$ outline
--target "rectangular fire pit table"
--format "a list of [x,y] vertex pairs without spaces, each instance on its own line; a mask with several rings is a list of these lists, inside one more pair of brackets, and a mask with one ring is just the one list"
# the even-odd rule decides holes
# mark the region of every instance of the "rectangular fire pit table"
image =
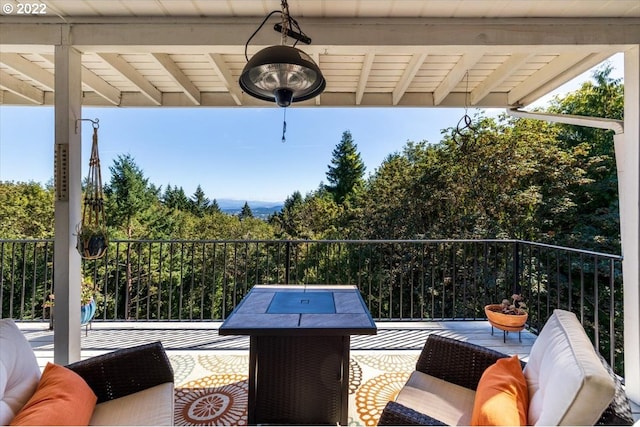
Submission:
[[255,285],[219,328],[219,335],[250,335],[250,345],[248,415],[248,424],[347,424],[348,417],[349,356],[351,335],[376,335],[377,328],[356,286],[348,285]]

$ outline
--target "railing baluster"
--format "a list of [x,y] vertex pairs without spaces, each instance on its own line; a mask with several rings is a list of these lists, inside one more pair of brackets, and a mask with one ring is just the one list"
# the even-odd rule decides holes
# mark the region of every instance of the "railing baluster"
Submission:
[[149,320],[151,319],[152,294],[152,263],[151,265],[152,257],[152,242],[147,242],[148,263],[147,266],[147,281],[146,279],[147,284],[146,289],[147,287],[147,295],[146,300],[147,298],[146,311],[146,319]]
[[162,319],[161,311],[162,305],[162,286],[163,282],[162,278],[163,268],[162,270],[163,262],[163,254],[162,256],[163,243],[164,242],[160,241],[158,251],[158,282],[157,286],[158,290],[157,313],[157,320]]
[[610,295],[609,318],[609,329],[610,341],[609,345],[610,349],[610,358],[609,362],[610,366],[615,366],[615,350],[616,346],[615,329],[615,287],[614,268],[614,264],[613,260],[609,260],[610,289]]
[[598,273],[599,263],[599,259],[597,255],[594,258],[594,322],[594,344],[595,348],[599,351],[600,346],[600,342],[599,319],[599,283],[598,279],[599,277]]

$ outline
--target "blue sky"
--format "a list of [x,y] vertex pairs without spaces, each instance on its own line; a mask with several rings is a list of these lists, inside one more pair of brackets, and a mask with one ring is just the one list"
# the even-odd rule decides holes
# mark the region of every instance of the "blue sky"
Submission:
[[[294,107],[286,111],[287,130],[285,143],[281,143],[283,110],[275,106],[270,108],[83,108],[83,118],[100,119],[99,146],[104,183],[110,180],[109,168],[118,155],[130,153],[151,183],[165,188],[167,184],[182,186],[189,197],[200,183],[208,198],[245,200],[282,201],[297,190],[304,194],[315,189],[325,180],[333,149],[340,141],[344,130],[350,130],[369,173],[373,172],[388,154],[402,150],[407,141],[440,142],[442,129],[456,125],[464,113],[464,109],[424,108],[320,108]],[[54,117],[52,107],[22,107],[0,106],[0,181],[33,181],[45,183],[53,178]],[[92,129],[90,123],[85,122],[82,129],[83,175],[88,171]],[[562,94],[575,89],[592,75],[588,72],[554,92]],[[622,55],[616,55],[610,60],[615,69],[612,77],[622,77]],[[503,111],[490,110],[484,114],[494,115]],[[545,97],[537,105],[543,104],[550,97]],[[470,116],[478,110],[470,109]]]

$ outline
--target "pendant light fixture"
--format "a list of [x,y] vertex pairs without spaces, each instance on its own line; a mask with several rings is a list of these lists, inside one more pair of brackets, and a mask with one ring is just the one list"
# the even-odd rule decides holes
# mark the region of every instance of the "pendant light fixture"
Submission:
[[[256,98],[267,101],[275,101],[279,107],[287,107],[293,102],[303,101],[320,95],[326,86],[326,82],[318,66],[309,55],[295,47],[298,41],[307,44],[311,44],[311,39],[304,34],[295,19],[291,18],[286,0],[281,0],[282,11],[272,11],[248,40],[245,46],[245,57],[248,61],[240,76],[239,83],[243,91]],[[275,24],[274,29],[281,33],[281,44],[265,48],[258,52],[249,60],[247,54],[247,46],[251,40],[273,14],[280,12],[283,19],[280,24]],[[296,42],[291,46],[286,45],[287,37],[295,38]]]

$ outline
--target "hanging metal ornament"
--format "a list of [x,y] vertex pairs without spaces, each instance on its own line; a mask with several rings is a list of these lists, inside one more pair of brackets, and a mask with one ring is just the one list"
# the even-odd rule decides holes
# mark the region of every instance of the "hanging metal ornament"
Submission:
[[82,213],[82,221],[77,230],[77,249],[83,259],[96,259],[100,258],[106,254],[108,247],[108,237],[106,225],[104,206],[104,198],[102,184],[99,155],[98,150],[98,130],[99,126],[98,119],[94,121],[89,119],[93,124],[93,135],[91,155],[89,163],[89,172],[86,183]]
[[472,124],[472,118],[467,114],[469,89],[468,72],[466,74],[465,112],[464,115],[459,121],[453,132],[453,139],[454,141],[462,151],[465,151],[473,145],[475,145],[477,136],[476,129]]

